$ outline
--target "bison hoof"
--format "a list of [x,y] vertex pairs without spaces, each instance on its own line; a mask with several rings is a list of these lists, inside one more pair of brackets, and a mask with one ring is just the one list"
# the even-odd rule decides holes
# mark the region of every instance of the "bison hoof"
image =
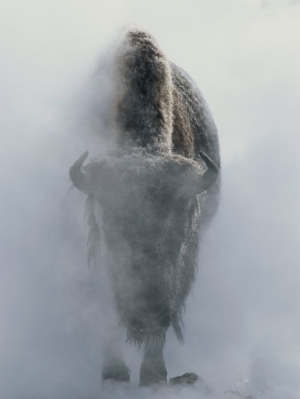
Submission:
[[130,370],[125,364],[123,365],[113,366],[104,368],[102,371],[102,381],[107,380],[111,380],[121,382],[129,382],[130,380]]
[[142,367],[140,373],[140,386],[144,387],[159,384],[166,384],[167,382],[167,372],[165,368],[164,367],[155,369],[151,368],[146,369],[145,367]]
[[186,373],[182,375],[177,377],[172,378],[169,380],[169,384],[173,386],[176,385],[187,384],[191,385],[193,384],[200,379],[202,378],[197,375],[198,374],[192,373]]

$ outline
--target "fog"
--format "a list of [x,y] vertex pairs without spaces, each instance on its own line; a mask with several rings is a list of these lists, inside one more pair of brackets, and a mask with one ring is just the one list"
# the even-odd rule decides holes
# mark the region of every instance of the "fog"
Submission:
[[124,347],[127,362],[132,371],[132,383],[127,387],[101,386],[103,338],[112,325],[111,296],[104,267],[87,266],[86,243],[87,230],[84,220],[84,196],[71,188],[68,173],[70,165],[85,149],[98,156],[111,146],[95,110],[98,104],[106,104],[108,94],[106,82],[98,82],[99,92],[90,83],[100,55],[109,53],[110,44],[124,25],[138,25],[150,30],[171,60],[186,70],[197,82],[209,105],[219,130],[222,161],[222,198],[219,211],[201,244],[198,278],[187,304],[184,320],[185,345],[178,344],[172,330],[168,335],[165,355],[169,378],[192,370],[202,376],[213,391],[212,398],[228,398],[230,390],[260,398],[298,398],[300,390],[299,375],[300,323],[299,318],[300,282],[299,263],[300,215],[299,164],[300,55],[298,41],[299,33],[300,2],[284,0],[257,1],[249,0],[184,1],[146,2],[113,0],[108,3],[97,1],[3,1],[0,19],[0,74],[2,187],[1,204],[0,355],[0,399],[78,398],[201,397],[201,388],[165,389],[158,391],[137,387],[141,353],[129,346]]

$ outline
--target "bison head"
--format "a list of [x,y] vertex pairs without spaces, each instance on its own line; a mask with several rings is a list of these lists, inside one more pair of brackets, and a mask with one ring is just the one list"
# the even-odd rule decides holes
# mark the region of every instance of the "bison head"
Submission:
[[[134,151],[125,153],[102,158],[85,166],[83,164],[88,155],[87,151],[74,163],[70,170],[70,177],[75,187],[97,201],[102,209],[103,227],[106,243],[111,255],[112,263],[110,267],[117,307],[121,321],[138,341],[138,330],[145,337],[145,331],[154,336],[156,330],[160,333],[167,330],[170,324],[175,323],[182,304],[183,288],[187,291],[190,287],[185,287],[184,281],[190,281],[193,270],[185,270],[184,251],[188,250],[188,242],[193,234],[197,234],[200,212],[197,201],[197,195],[207,190],[216,181],[218,174],[218,168],[210,158],[203,153],[201,155],[206,168],[198,162],[176,155],[152,155]],[[196,223],[190,223],[192,217]]]

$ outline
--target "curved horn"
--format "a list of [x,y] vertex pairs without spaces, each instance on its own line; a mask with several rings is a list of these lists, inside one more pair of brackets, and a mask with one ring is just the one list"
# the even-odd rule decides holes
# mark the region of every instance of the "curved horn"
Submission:
[[82,170],[82,167],[84,162],[87,158],[89,153],[87,150],[86,152],[82,154],[78,160],[72,165],[69,172],[70,178],[75,187],[79,190],[87,194],[88,194],[89,190],[88,189],[88,174]]
[[200,152],[200,154],[205,163],[207,167],[206,171],[204,173],[201,178],[199,194],[205,191],[210,188],[210,187],[217,179],[219,173],[219,169],[215,163],[208,157],[208,155],[203,152]]

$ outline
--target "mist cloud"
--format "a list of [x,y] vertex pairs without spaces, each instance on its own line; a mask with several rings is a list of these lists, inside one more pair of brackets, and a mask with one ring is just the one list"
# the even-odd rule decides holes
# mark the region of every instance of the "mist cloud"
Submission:
[[[2,186],[0,247],[2,260],[0,290],[0,383],[2,398],[56,398],[139,397],[141,392],[135,388],[140,358],[135,348],[125,347],[126,356],[132,369],[132,385],[119,391],[109,386],[101,393],[101,343],[105,332],[110,326],[106,320],[111,309],[111,300],[104,271],[87,268],[83,196],[69,189],[68,168],[84,150],[94,148],[97,140],[90,135],[96,123],[89,122],[93,111],[82,112],[81,104],[90,99],[87,81],[94,70],[100,52],[123,23],[139,23],[152,31],[170,58],[188,71],[198,83],[208,101],[219,128],[223,163],[222,207],[202,243],[198,279],[188,303],[185,318],[185,346],[179,347],[171,331],[165,353],[170,378],[188,371],[199,372],[215,390],[214,397],[224,397],[225,390],[235,390],[265,398],[295,398],[299,396],[299,266],[299,159],[299,74],[300,60],[297,48],[299,34],[297,2],[263,2],[239,1],[196,2],[192,0],[162,8],[158,2],[143,4],[130,0],[125,8],[118,0],[104,6],[95,3],[55,2],[5,2],[1,19],[1,62],[0,73]],[[142,390],[144,397],[199,397],[199,392],[192,389],[156,392]]]

